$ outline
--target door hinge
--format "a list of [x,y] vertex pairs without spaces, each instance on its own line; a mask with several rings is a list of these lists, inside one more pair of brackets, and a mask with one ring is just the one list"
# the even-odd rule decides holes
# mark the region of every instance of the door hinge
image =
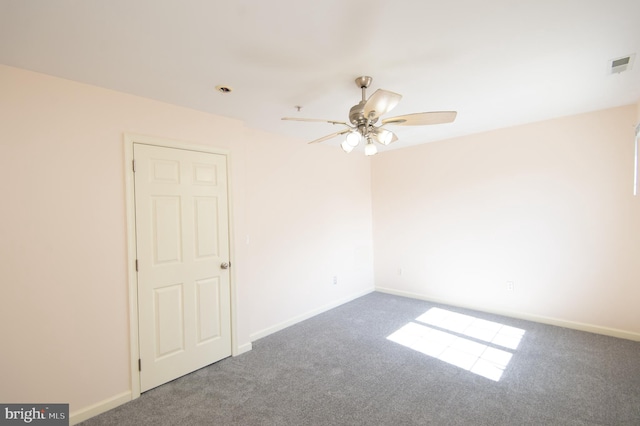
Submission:
[[138,366],[140,372],[141,370],[141,359],[138,360]]
[[138,258],[137,260],[136,258],[135,263],[135,267],[137,273],[139,270]]
[[132,169],[135,174],[136,171],[136,164],[135,160],[132,160]]

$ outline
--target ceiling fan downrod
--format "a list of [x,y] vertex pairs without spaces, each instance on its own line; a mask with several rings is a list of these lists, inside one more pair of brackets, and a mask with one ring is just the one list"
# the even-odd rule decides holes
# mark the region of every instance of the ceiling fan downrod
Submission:
[[350,109],[349,119],[355,129],[357,129],[364,138],[367,134],[370,126],[374,124],[377,120],[377,118],[370,119],[372,118],[365,117],[364,110],[367,99],[366,94],[366,90],[370,85],[372,81],[372,77],[368,76],[362,76],[355,79],[356,85],[362,90],[362,97],[361,101]]
[[372,77],[368,76],[362,76],[355,79],[355,82],[358,87],[361,88],[362,96],[362,101],[366,103],[366,90],[370,85],[372,81]]

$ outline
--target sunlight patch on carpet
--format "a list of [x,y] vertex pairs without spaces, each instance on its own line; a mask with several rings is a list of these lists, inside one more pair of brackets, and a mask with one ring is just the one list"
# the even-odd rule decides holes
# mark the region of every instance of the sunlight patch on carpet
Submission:
[[408,323],[387,337],[387,339],[422,353],[492,380],[499,381],[513,354],[508,350],[516,350],[525,332],[521,329],[437,308],[432,308],[412,322]]

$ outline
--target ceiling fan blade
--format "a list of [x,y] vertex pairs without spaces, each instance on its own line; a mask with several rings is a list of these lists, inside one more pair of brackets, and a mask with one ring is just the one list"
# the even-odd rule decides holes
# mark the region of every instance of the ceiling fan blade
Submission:
[[366,102],[364,108],[364,114],[366,118],[374,119],[379,117],[394,108],[398,104],[402,97],[402,95],[392,92],[380,89],[378,89],[369,98]]
[[426,112],[410,114],[401,116],[391,117],[383,120],[381,124],[404,125],[429,125],[449,123],[455,120],[457,113],[456,111],[436,111],[434,112]]
[[342,135],[351,131],[351,129],[347,129],[345,130],[328,135],[312,141],[307,143],[311,144],[322,142],[333,138]]
[[280,119],[283,120],[292,121],[313,122],[321,122],[325,123],[334,124],[347,125],[347,123],[342,121],[337,121],[321,119],[306,118],[284,117]]

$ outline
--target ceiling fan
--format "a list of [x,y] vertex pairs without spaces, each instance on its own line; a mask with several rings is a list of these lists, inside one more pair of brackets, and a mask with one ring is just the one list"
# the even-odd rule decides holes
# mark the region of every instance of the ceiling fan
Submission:
[[342,125],[347,128],[309,142],[311,144],[325,141],[346,134],[346,138],[341,146],[344,151],[349,153],[363,141],[365,141],[365,155],[373,155],[377,153],[377,149],[373,141],[387,145],[398,140],[396,134],[384,127],[387,125],[403,125],[407,126],[442,124],[453,122],[457,116],[457,111],[440,111],[416,113],[382,119],[379,125],[376,125],[381,116],[393,109],[403,97],[399,94],[381,89],[376,90],[367,100],[366,95],[366,90],[372,82],[372,77],[362,76],[355,79],[355,83],[362,90],[362,100],[351,108],[349,114],[349,120],[351,124],[341,121],[307,118],[285,117],[281,120],[312,122],[323,122],[338,125]]

